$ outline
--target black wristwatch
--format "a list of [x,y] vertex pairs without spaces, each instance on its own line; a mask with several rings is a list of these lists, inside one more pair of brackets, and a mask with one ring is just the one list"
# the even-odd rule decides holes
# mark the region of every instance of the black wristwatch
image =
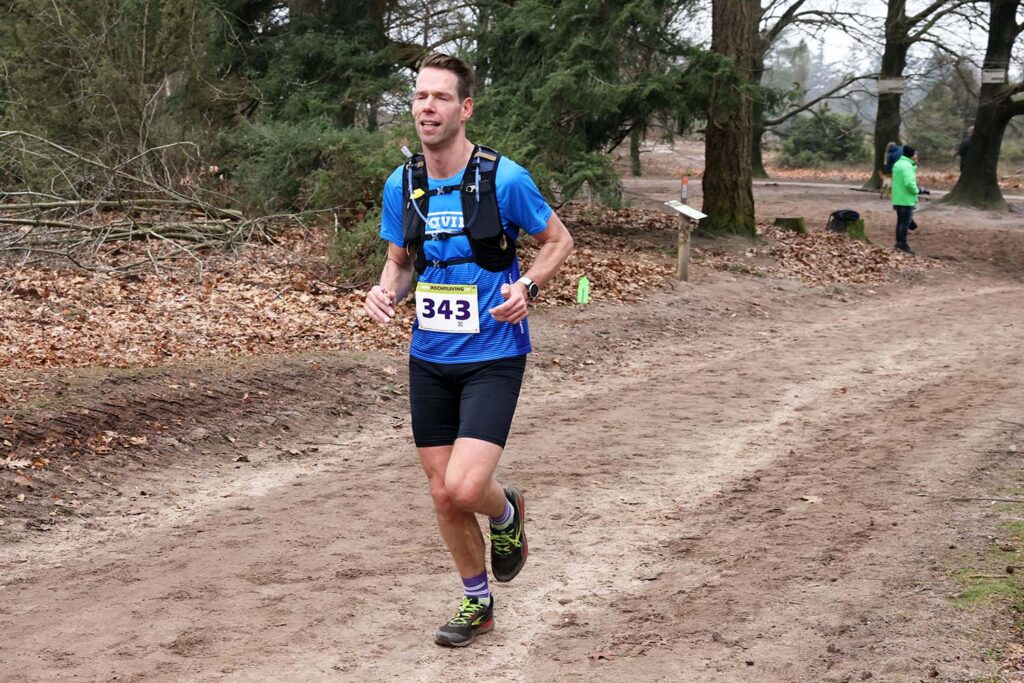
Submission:
[[529,299],[534,300],[538,297],[540,290],[539,286],[534,281],[524,275],[516,282],[525,285]]

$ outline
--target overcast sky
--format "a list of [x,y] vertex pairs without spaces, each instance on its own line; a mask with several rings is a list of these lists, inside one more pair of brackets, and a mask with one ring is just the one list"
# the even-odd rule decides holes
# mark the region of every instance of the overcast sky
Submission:
[[[823,46],[827,61],[840,64],[854,58],[865,71],[877,69],[880,64],[884,36],[883,27],[888,4],[887,0],[810,0],[805,7],[816,9],[828,9],[838,5],[842,11],[858,13],[864,17],[863,23],[868,35],[849,35],[838,29],[820,30],[814,27],[793,27],[783,34],[783,43],[795,44],[803,36],[814,51]],[[984,55],[986,36],[985,31],[959,19],[951,18],[935,28],[935,35],[944,45],[957,53],[973,58],[979,65]],[[710,2],[706,2],[707,12],[699,21],[690,25],[690,35],[695,39],[710,43]],[[933,0],[907,0],[907,13],[911,16],[925,8]],[[927,55],[932,47],[924,42],[912,47],[911,57],[921,57]],[[790,4],[787,0],[780,0],[776,3],[783,9]],[[987,12],[987,2],[978,4]],[[767,5],[770,0],[762,0],[762,5]]]

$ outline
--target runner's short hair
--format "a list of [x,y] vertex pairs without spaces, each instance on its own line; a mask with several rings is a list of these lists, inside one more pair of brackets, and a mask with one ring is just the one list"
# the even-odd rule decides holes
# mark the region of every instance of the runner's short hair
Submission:
[[440,52],[435,52],[424,58],[420,65],[420,71],[424,68],[434,68],[449,71],[455,74],[458,80],[457,93],[460,101],[472,97],[475,85],[475,76],[472,68],[460,59]]

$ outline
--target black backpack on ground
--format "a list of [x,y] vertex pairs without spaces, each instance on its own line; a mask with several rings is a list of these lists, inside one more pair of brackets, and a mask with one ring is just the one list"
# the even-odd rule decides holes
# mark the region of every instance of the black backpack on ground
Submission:
[[826,226],[826,230],[833,232],[846,233],[849,225],[859,220],[861,215],[856,211],[851,209],[841,209],[831,213],[829,220]]

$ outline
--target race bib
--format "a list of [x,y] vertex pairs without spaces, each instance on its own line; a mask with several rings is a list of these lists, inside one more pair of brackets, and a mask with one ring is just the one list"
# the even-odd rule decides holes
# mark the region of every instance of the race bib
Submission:
[[477,290],[476,285],[445,285],[419,282],[416,291],[416,311],[419,328],[423,330],[450,333],[479,333],[479,316]]

